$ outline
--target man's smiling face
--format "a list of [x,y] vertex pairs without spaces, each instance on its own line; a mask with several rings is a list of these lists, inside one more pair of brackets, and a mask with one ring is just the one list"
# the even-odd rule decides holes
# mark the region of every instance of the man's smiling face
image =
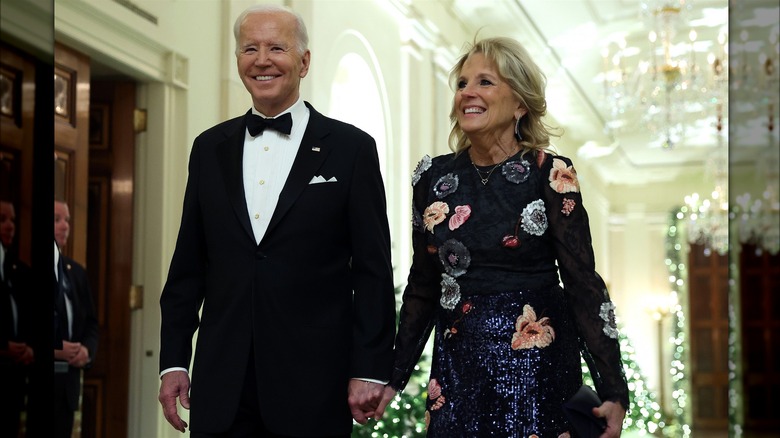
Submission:
[[248,15],[240,27],[238,46],[237,63],[239,76],[252,97],[255,108],[266,116],[273,117],[289,107],[296,102],[299,96],[299,82],[308,72],[310,57],[310,51],[300,54],[296,37],[296,21],[294,16],[281,12],[262,12]]

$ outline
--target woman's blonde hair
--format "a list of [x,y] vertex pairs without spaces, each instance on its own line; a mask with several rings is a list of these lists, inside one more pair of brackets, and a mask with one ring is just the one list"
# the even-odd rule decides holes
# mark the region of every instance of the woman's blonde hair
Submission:
[[[466,52],[460,57],[450,73],[451,85],[457,94],[457,84],[464,64],[471,55],[480,53],[495,65],[501,78],[508,84],[527,112],[520,121],[520,131],[522,139],[519,143],[523,153],[547,148],[550,144],[550,136],[559,136],[560,134],[551,132],[555,129],[544,123],[542,119],[547,113],[547,105],[545,95],[546,77],[524,47],[514,39],[503,37],[494,37],[473,42]],[[457,111],[454,101],[450,116],[452,127],[449,137],[449,146],[457,155],[471,145],[457,121]]]

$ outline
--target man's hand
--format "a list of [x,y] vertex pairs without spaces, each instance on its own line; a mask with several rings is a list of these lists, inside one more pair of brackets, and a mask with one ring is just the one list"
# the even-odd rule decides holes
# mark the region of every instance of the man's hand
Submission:
[[623,421],[626,413],[621,404],[610,401],[604,401],[600,407],[594,407],[592,411],[595,416],[607,419],[607,427],[599,438],[618,438],[621,433]]
[[55,359],[69,362],[78,355],[81,349],[81,344],[77,342],[71,342],[63,340],[62,343],[62,349],[54,349],[54,355]]
[[351,379],[348,388],[348,402],[353,418],[360,424],[366,424],[369,419],[375,416],[382,396],[384,387],[382,384],[355,379]]
[[78,351],[71,359],[68,360],[69,365],[73,367],[79,368],[83,368],[90,360],[88,351],[86,347],[81,344]]
[[188,425],[178,414],[176,399],[178,398],[182,406],[189,411],[190,407],[190,401],[189,396],[190,382],[188,374],[184,371],[172,371],[163,375],[161,379],[160,393],[158,398],[162,406],[163,412],[166,419],[175,429],[181,432],[185,432]]

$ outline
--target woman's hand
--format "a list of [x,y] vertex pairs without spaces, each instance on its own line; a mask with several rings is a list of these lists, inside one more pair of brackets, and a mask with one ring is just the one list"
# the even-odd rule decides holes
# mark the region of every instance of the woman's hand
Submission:
[[380,420],[384,413],[387,405],[394,399],[397,394],[396,390],[388,385],[387,384],[384,388],[379,404],[375,412],[375,419]]
[[601,418],[605,418],[607,422],[607,426],[602,434],[599,438],[618,438],[621,434],[623,422],[626,413],[621,404],[610,401],[605,401],[599,407],[594,407],[592,411],[594,415]]

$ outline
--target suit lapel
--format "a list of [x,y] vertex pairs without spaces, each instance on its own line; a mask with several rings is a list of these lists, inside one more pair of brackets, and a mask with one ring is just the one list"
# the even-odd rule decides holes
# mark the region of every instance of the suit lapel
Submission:
[[278,202],[265,235],[269,235],[273,229],[282,219],[301,193],[308,185],[316,171],[322,164],[331,150],[331,146],[322,140],[329,134],[325,117],[316,111],[310,104],[306,103],[310,113],[310,118],[288,178],[280,194]]
[[235,124],[230,126],[234,129],[226,131],[227,137],[222,145],[218,145],[218,149],[223,149],[222,153],[216,153],[218,159],[225,183],[229,200],[233,208],[237,218],[248,235],[254,241],[255,239],[248,213],[243,181],[243,152],[244,144],[245,124],[243,117]]

